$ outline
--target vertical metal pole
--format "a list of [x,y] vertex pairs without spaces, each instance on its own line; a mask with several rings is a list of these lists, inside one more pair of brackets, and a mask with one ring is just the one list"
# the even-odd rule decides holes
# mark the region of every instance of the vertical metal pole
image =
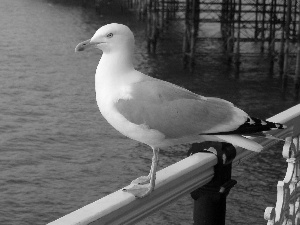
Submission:
[[152,17],[152,4],[153,4],[152,0],[149,0],[149,2],[147,8],[147,20],[146,24],[147,42],[147,49],[149,54],[151,51],[151,43],[152,45],[151,36],[152,31],[151,27],[152,23],[151,25]]
[[294,20],[292,21],[293,27],[292,25],[293,33],[293,37],[296,37],[297,33],[297,19],[296,21],[297,15],[297,0],[294,0],[294,5],[293,9],[294,7],[293,16]]
[[[298,25],[297,42],[297,57],[296,61],[295,78],[295,96],[294,96],[297,101],[299,97],[300,81],[300,2],[298,2]],[[295,10],[296,12],[296,9]],[[296,18],[295,19],[296,21]]]
[[229,11],[228,14],[229,18],[228,23],[229,26],[228,31],[229,29],[228,38],[228,42],[227,40],[228,46],[228,53],[229,51],[228,63],[231,63],[232,61],[234,51],[235,33],[235,15],[236,9],[235,11],[236,4],[235,0],[229,0],[228,7]]
[[225,10],[224,13],[224,19],[223,23],[224,23],[225,30],[224,35],[225,33],[225,40],[224,38],[225,43],[225,47],[227,58],[227,63],[230,65],[232,62],[232,56],[233,51],[232,51],[234,43],[234,32],[232,29],[232,28],[234,25],[234,19],[233,17],[232,19],[232,14],[234,18],[234,12],[233,13],[231,9],[232,9],[234,4],[232,1],[233,0],[226,0],[225,3],[223,2]]
[[237,36],[237,41],[235,57],[235,64],[236,68],[235,73],[235,77],[239,77],[240,67],[241,62],[240,59],[240,44],[241,22],[241,16],[242,4],[242,0],[239,0],[238,5],[238,19]]
[[192,11],[191,28],[190,46],[189,59],[189,71],[192,71],[193,69],[194,63],[194,59],[195,43],[195,22],[196,22],[195,18],[196,10],[195,11],[196,1],[198,0],[192,0],[192,8],[191,6]]
[[269,53],[268,51],[270,61],[269,74],[269,76],[273,76],[274,62],[275,41],[275,37],[276,29],[275,31],[276,21],[276,14],[277,4],[277,0],[272,0],[270,14],[270,26],[269,43]]
[[225,23],[226,19],[226,11],[227,13],[226,7],[226,3],[225,5],[224,0],[222,0],[221,7],[220,25],[220,29],[223,41],[223,46],[225,51],[226,49],[226,26],[227,24]]
[[264,52],[264,48],[265,36],[265,23],[266,7],[266,0],[263,0],[262,7],[263,7],[262,14],[262,21],[261,36],[261,52]]
[[284,59],[284,51],[285,41],[285,37],[284,33],[285,33],[284,27],[285,29],[286,13],[286,1],[288,0],[284,0],[283,5],[283,14],[282,19],[283,17],[282,26],[281,39],[280,50],[278,63],[279,65],[279,73],[281,79],[283,76]]
[[231,179],[232,161],[236,154],[236,150],[231,144],[225,143],[207,142],[197,144],[193,144],[191,149],[190,149],[189,153],[193,154],[197,152],[204,152],[212,147],[216,150],[216,154],[218,159],[218,163],[215,167],[215,172],[214,177],[209,183],[202,187],[192,192],[191,195],[194,200],[194,225],[225,225],[226,209],[226,198],[229,193],[230,189],[236,184],[236,181]]
[[[228,50],[229,32],[230,34],[229,27],[229,9],[228,11],[229,5],[228,0],[222,0],[222,4],[220,22],[220,26],[223,42],[223,48],[228,58],[229,58]],[[229,60],[228,61],[229,63]]]
[[256,0],[255,5],[256,8],[255,13],[255,30],[254,34],[255,42],[258,38],[259,30],[258,23],[258,19],[259,5],[258,1],[260,0]]
[[189,16],[190,6],[190,0],[186,0],[185,5],[186,3],[185,16],[185,30],[183,40],[183,64],[185,69],[187,67],[188,59],[189,56],[188,55],[190,47],[190,42],[189,42],[191,34],[190,29],[190,20]]
[[192,0],[192,18],[191,33],[190,52],[189,70],[192,71],[193,71],[195,63],[195,51],[198,34],[199,19],[200,15],[199,17],[200,10],[199,12],[200,4],[200,0]]
[[285,93],[287,86],[287,81],[289,69],[288,62],[289,64],[289,45],[290,31],[291,13],[291,1],[293,0],[287,0],[287,11],[286,16],[285,33],[285,41],[284,56],[283,73],[282,84],[282,88]]
[[159,8],[158,4],[159,4],[158,0],[149,0],[147,15],[147,49],[149,53],[154,53],[156,52],[156,48],[159,35]]
[[161,13],[161,21],[160,28],[163,32],[165,25],[164,27],[165,17],[165,0],[163,0],[161,1],[162,7],[160,7]]
[[153,38],[153,53],[156,53],[157,42],[158,40],[160,30],[159,23],[159,5],[160,1],[159,0],[155,0],[155,6],[154,4],[155,8],[154,7],[155,11],[155,14],[153,26],[153,33],[154,31]]

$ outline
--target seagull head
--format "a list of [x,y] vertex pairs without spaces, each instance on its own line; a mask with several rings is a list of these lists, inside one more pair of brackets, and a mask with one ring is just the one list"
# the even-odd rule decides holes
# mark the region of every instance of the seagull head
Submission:
[[106,53],[123,50],[128,51],[133,51],[134,45],[134,37],[132,31],[126,26],[122,24],[112,23],[113,24],[108,24],[98,29],[91,39],[89,39],[78,44],[75,49],[75,52],[82,51],[90,47],[95,47],[101,50],[105,53]]

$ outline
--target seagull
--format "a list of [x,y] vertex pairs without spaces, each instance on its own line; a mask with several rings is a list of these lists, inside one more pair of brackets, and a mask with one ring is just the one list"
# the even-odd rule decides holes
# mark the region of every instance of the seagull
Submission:
[[108,123],[122,134],[132,139],[150,146],[153,151],[152,163],[149,175],[140,177],[134,180],[128,188],[123,190],[139,198],[147,196],[154,190],[159,150],[171,146],[190,143],[198,143],[207,141],[226,142],[250,150],[258,152],[262,150],[261,145],[245,137],[251,135],[271,130],[287,128],[284,125],[254,118],[235,106],[230,102],[219,98],[202,96],[171,83],[151,77],[135,70],[133,63],[135,41],[133,33],[126,25],[114,23],[101,26],[91,38],[78,44],[74,52],[82,51],[92,47],[102,50],[103,53],[96,70],[95,79],[96,100],[101,113]]

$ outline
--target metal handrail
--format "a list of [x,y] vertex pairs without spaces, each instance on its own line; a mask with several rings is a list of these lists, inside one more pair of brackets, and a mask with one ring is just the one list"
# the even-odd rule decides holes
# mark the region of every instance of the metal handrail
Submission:
[[[84,225],[91,224],[95,225],[114,224],[133,224],[152,214],[154,212],[177,199],[208,183],[214,177],[214,167],[217,163],[217,158],[214,154],[206,153],[197,153],[157,172],[156,185],[155,191],[145,198],[137,199],[132,195],[123,191],[121,189],[98,200],[56,220],[47,225]],[[268,119],[267,120],[286,124],[289,128],[284,130],[272,131],[272,135],[283,139],[290,136],[300,135],[300,126],[292,126],[300,123],[300,104],[291,108]],[[233,167],[258,153],[253,152],[237,147],[237,154],[233,162]],[[279,140],[256,138],[254,140],[261,144],[264,148],[264,150],[276,144]]]

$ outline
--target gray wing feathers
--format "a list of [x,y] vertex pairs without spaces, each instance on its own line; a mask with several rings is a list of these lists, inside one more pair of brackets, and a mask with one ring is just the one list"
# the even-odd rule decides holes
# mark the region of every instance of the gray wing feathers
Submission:
[[237,108],[230,102],[216,98],[206,98],[193,93],[187,90],[166,82],[162,82],[152,78],[152,80],[135,83],[132,87],[131,93],[132,99],[120,99],[116,104],[117,110],[128,120],[133,123],[146,125],[151,129],[157,130],[165,134],[167,138],[178,138],[184,136],[208,133],[222,132],[234,130],[246,121],[247,114],[241,110]]

